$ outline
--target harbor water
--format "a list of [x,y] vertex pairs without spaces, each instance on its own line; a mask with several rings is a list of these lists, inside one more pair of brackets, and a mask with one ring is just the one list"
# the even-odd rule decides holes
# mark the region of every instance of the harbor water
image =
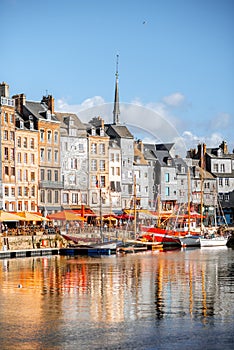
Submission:
[[134,254],[88,257],[82,256],[47,256],[0,260],[0,346],[1,350],[32,349],[93,349],[148,349],[233,349],[234,345],[234,249],[224,247],[220,248],[185,249],[163,251],[145,252]]

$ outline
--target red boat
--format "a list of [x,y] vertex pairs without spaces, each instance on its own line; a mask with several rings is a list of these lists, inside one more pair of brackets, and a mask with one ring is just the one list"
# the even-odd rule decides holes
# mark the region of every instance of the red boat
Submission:
[[143,227],[140,229],[144,232],[141,236],[141,239],[145,240],[149,242],[158,242],[164,245],[163,246],[163,247],[167,247],[171,246],[176,247],[181,247],[181,243],[180,238],[176,236],[176,232],[156,227]]

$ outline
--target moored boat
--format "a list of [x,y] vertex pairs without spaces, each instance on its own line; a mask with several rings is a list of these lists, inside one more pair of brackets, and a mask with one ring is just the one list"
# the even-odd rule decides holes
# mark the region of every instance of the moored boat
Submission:
[[223,236],[217,236],[215,237],[210,237],[204,238],[206,237],[200,237],[200,246],[203,247],[214,247],[223,246],[227,246],[227,244],[228,238]]

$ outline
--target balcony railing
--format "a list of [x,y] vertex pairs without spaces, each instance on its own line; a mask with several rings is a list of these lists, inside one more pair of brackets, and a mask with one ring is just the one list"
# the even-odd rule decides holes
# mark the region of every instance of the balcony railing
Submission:
[[45,188],[56,189],[62,189],[63,187],[63,182],[47,181],[40,181],[39,184],[39,189]]

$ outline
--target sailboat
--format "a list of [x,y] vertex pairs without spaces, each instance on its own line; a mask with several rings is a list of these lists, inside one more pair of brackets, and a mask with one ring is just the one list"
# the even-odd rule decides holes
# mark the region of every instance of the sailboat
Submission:
[[[216,228],[206,228],[206,232],[201,232],[200,239],[199,237],[201,247],[212,247],[227,246],[228,237],[225,234],[222,229],[222,227],[218,227],[216,223]],[[204,180],[203,176],[204,164],[204,156],[203,143],[201,146],[201,171],[202,169],[201,178],[201,214],[203,213],[203,192]],[[201,229],[202,231],[202,217],[201,215]],[[226,221],[224,215],[223,216],[225,221]],[[215,219],[216,217],[216,212],[215,214]],[[217,193],[216,191],[216,195],[217,197]]]
[[190,198],[190,170],[188,167],[188,232],[184,237],[180,237],[181,246],[184,247],[200,247],[200,239],[199,235],[195,234],[191,234],[191,217]]

